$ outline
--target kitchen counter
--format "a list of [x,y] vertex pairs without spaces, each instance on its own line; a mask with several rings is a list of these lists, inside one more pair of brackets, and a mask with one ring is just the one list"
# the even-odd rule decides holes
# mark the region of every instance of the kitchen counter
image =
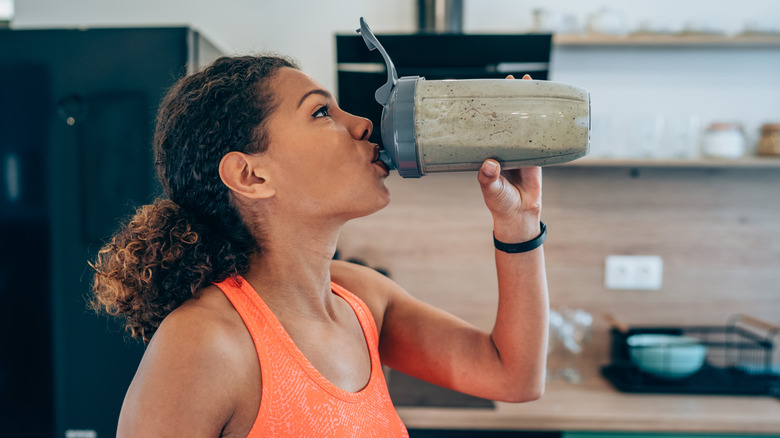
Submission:
[[483,409],[398,407],[398,413],[409,429],[438,429],[583,431],[684,432],[742,434],[771,434],[780,435],[780,400],[770,397],[669,395],[665,394],[630,394],[618,392],[609,382],[600,377],[593,377],[578,385],[561,382],[548,383],[545,394],[540,400],[519,404],[497,403],[494,410]]

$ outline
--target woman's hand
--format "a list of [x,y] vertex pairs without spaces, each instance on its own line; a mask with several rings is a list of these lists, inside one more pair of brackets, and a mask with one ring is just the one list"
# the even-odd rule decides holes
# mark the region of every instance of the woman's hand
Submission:
[[507,242],[517,243],[532,239],[539,234],[539,221],[542,203],[541,196],[541,167],[524,168],[500,172],[500,164],[494,160],[490,159],[485,161],[480,169],[478,176],[485,202],[494,219],[496,237],[500,240]]
[[[541,212],[541,167],[530,167],[501,172],[500,165],[496,160],[489,159],[484,162],[479,171],[478,178],[486,205],[494,217],[494,231],[497,239],[509,243],[518,243],[533,239],[540,233],[539,220]],[[531,79],[530,75],[525,75],[523,79]],[[507,79],[514,79],[511,75]]]

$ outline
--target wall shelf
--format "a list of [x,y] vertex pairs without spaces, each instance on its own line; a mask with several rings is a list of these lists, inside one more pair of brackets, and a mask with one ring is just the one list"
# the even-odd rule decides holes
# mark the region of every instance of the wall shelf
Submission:
[[553,39],[554,45],[558,47],[609,47],[618,48],[655,47],[672,48],[677,47],[700,48],[780,48],[780,34],[742,34],[731,36],[720,34],[641,34],[637,33],[621,36],[590,34],[554,34]]
[[[617,50],[666,49],[672,50],[681,49],[756,49],[775,50],[780,49],[780,33],[743,33],[735,35],[692,33],[660,34],[634,33],[623,36],[599,34],[553,34],[553,45],[558,48],[581,49],[613,49]],[[747,156],[739,159],[731,159],[700,157],[690,158],[665,158],[661,159],[616,157],[587,157],[563,165],[578,167],[616,167],[639,168],[675,168],[732,169],[748,168],[757,169],[780,169],[780,157],[769,157]]]
[[780,157],[748,157],[736,159],[703,158],[687,159],[613,158],[596,158],[587,157],[565,164],[565,166],[586,167],[626,167],[657,168],[748,168],[775,168],[780,169]]

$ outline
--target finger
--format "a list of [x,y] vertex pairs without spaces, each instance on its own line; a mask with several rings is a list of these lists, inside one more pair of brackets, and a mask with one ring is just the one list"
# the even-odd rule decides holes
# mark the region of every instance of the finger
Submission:
[[524,80],[531,80],[532,78],[529,74],[525,74],[522,78]]
[[512,75],[509,75],[505,78],[508,79],[514,79],[516,78]]
[[509,183],[515,186],[520,186],[522,182],[523,176],[522,172],[522,168],[516,168],[518,169],[505,170],[501,173],[506,179]]
[[502,172],[502,174],[509,184],[515,186],[518,190],[532,194],[541,191],[541,167],[535,166],[531,167],[525,167],[512,170],[506,170]]
[[501,183],[498,183],[501,172],[500,165],[496,160],[488,159],[482,165],[478,173],[478,180],[483,190],[483,191],[488,190]]
[[509,184],[505,180],[501,175],[501,168],[499,163],[495,160],[489,159],[484,162],[480,169],[478,176],[481,191],[486,205],[491,212],[500,212],[508,210],[507,201],[507,191],[505,185]]
[[519,173],[517,182],[522,184],[523,189],[527,192],[532,193],[541,193],[542,185],[542,168],[537,166],[531,167],[521,168]]

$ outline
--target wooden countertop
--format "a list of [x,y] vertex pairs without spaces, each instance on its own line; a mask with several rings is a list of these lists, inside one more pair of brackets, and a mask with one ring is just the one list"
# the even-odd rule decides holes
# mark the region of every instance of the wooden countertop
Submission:
[[621,393],[602,377],[593,377],[578,385],[561,382],[548,383],[545,394],[540,400],[519,404],[496,403],[496,409],[470,409],[399,407],[398,413],[409,429],[535,430],[568,431],[633,431],[780,434],[780,400],[771,397],[634,394]]

